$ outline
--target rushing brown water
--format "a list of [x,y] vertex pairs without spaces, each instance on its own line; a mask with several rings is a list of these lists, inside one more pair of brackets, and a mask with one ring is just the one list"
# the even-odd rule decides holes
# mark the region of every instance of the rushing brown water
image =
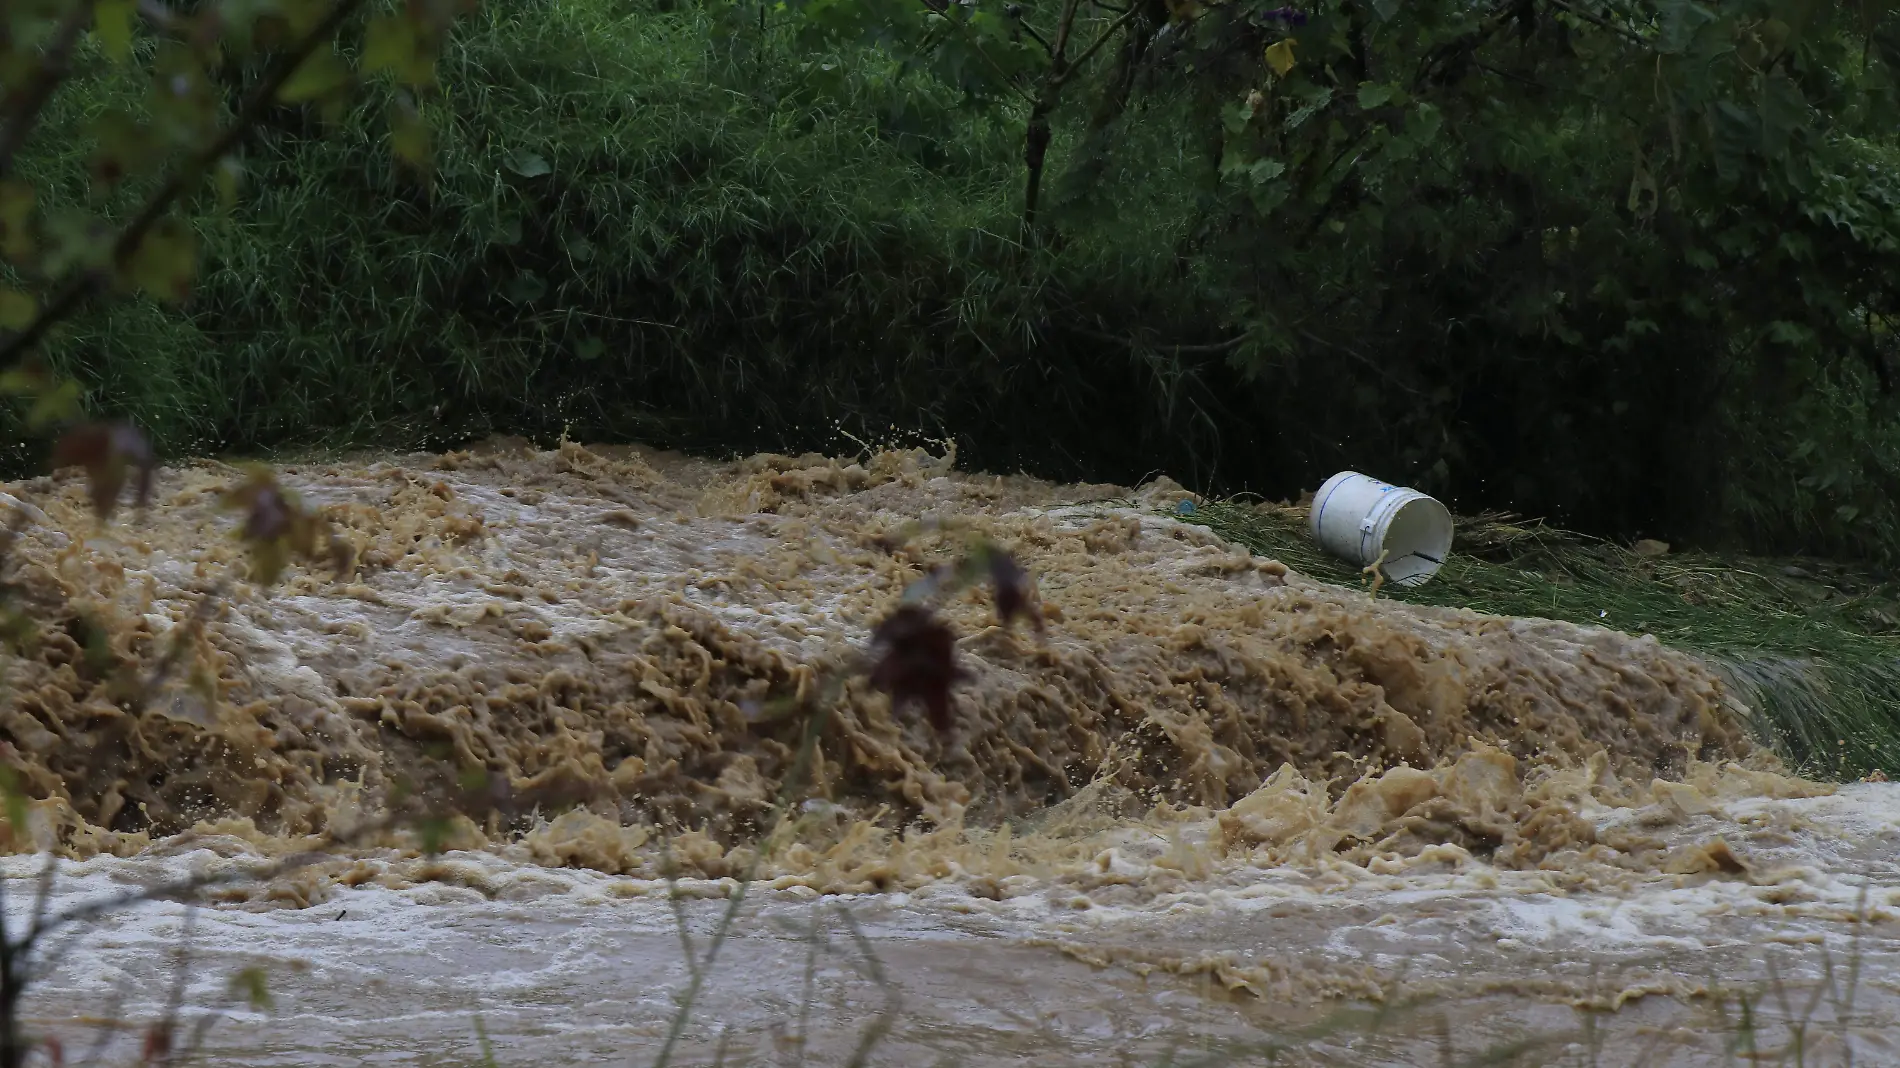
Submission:
[[[128,711],[107,687],[115,663],[147,665],[242,555],[214,498],[234,473],[213,464],[165,472],[152,513],[98,531],[77,481],[45,479],[6,488],[31,514],[12,575],[48,636],[32,659],[14,664],[0,727],[34,802],[32,832],[14,846],[67,856],[62,901],[193,865],[253,867],[376,815],[399,783],[444,781],[477,767],[544,810],[453,827],[444,857],[421,857],[409,832],[385,832],[284,877],[226,887],[191,929],[207,976],[259,957],[275,965],[290,1016],[239,1015],[214,1033],[213,1052],[234,1062],[385,1059],[467,1062],[474,1011],[502,1052],[546,1063],[651,1057],[688,971],[679,922],[701,954],[791,767],[800,725],[762,723],[746,711],[838,662],[911,582],[973,532],[1007,546],[1036,577],[1050,623],[1041,637],[999,630],[978,598],[950,605],[969,679],[957,694],[958,729],[943,737],[858,683],[838,700],[808,781],[793,784],[796,820],[768,856],[683,1039],[689,1063],[728,1053],[845,1063],[859,1028],[878,1025],[892,1063],[1155,1063],[1171,1048],[1219,1051],[1299,1032],[1299,1063],[1434,1063],[1444,1050],[1579,1027],[1579,1007],[1691,1040],[1721,1031],[1704,1019],[1723,983],[1812,987],[1814,960],[1773,965],[1762,938],[1884,962],[1894,801],[1871,783],[1844,793],[1789,777],[1749,744],[1715,675],[1653,640],[1564,624],[1406,606],[1309,581],[1151,510],[1180,497],[1170,484],[1132,491],[969,475],[922,453],[882,453],[862,463],[767,456],[725,466],[624,450],[533,450],[500,442],[469,453],[292,467],[283,479],[347,531],[361,567],[346,580],[296,572],[274,593],[233,584],[177,680],[149,709]],[[111,920],[41,992],[41,1011],[56,1030],[123,980],[147,990],[180,936],[180,906],[153,903]],[[1343,1005],[1387,1005],[1378,1035],[1333,1019]],[[949,521],[892,553],[885,537],[926,515]],[[1841,1049],[1864,1049],[1843,1008]]]

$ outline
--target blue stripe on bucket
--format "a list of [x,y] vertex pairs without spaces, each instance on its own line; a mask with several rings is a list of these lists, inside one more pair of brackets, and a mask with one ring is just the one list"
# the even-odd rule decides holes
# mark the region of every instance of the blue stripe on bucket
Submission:
[[1325,497],[1321,499],[1313,521],[1313,530],[1316,540],[1322,540],[1323,522],[1324,511],[1332,496],[1336,493],[1340,483],[1335,482],[1331,489],[1327,490]]

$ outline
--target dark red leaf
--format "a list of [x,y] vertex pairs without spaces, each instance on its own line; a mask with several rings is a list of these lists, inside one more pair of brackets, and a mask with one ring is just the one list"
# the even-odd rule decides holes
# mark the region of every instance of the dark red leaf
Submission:
[[913,702],[923,705],[927,720],[939,733],[951,728],[951,690],[964,675],[955,660],[956,636],[949,626],[921,605],[903,605],[876,626],[872,633],[873,665],[868,679],[875,688],[890,695],[895,709]]
[[1028,572],[1009,554],[1000,550],[991,550],[987,555],[988,577],[993,589],[994,604],[1000,624],[1007,628],[1019,617],[1025,618],[1040,629],[1043,621],[1034,601],[1034,582]]
[[289,534],[295,517],[295,512],[279,487],[274,484],[261,484],[252,488],[245,503],[245,512],[241,535],[245,540],[255,542],[275,541]]
[[155,454],[148,440],[137,428],[125,423],[82,425],[66,434],[55,446],[52,463],[55,468],[78,466],[86,469],[94,511],[103,519],[111,517],[128,481],[133,479],[135,503],[143,509],[149,502],[157,464]]
[[324,517],[306,508],[291,491],[282,488],[269,468],[255,467],[246,480],[224,491],[223,506],[243,513],[238,536],[249,546],[252,555],[253,579],[267,586],[275,582],[283,567],[294,557],[316,562],[326,560],[341,575],[353,568],[354,552],[349,542],[336,533]]
[[142,1063],[153,1064],[169,1061],[173,1048],[173,1037],[172,1028],[169,1023],[158,1023],[151,1026],[145,1034],[142,1053]]

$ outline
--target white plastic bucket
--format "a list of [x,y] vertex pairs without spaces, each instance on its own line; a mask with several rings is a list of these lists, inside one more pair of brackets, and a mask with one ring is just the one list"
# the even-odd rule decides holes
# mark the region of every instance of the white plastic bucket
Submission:
[[1356,472],[1345,471],[1328,478],[1314,497],[1310,521],[1314,537],[1325,550],[1363,568],[1379,561],[1379,568],[1388,581],[1407,587],[1421,585],[1438,570],[1451,549],[1453,536],[1452,516],[1442,503],[1416,490],[1392,485]]

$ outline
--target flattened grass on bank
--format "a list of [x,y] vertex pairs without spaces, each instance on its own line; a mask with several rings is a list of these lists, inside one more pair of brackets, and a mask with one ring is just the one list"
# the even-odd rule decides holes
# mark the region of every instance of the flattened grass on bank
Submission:
[[[1382,585],[1377,595],[1423,605],[1464,608],[1500,615],[1540,617],[1646,634],[1703,658],[1722,673],[1755,717],[1755,729],[1805,773],[1837,778],[1859,778],[1877,769],[1900,770],[1900,581],[1882,571],[1802,559],[1721,556],[1698,552],[1643,555],[1627,547],[1499,513],[1458,519],[1453,555],[1430,581],[1417,588]],[[1370,576],[1320,551],[1308,532],[1305,507],[1229,500],[1208,502],[1179,517],[1324,582],[1371,586]]]

